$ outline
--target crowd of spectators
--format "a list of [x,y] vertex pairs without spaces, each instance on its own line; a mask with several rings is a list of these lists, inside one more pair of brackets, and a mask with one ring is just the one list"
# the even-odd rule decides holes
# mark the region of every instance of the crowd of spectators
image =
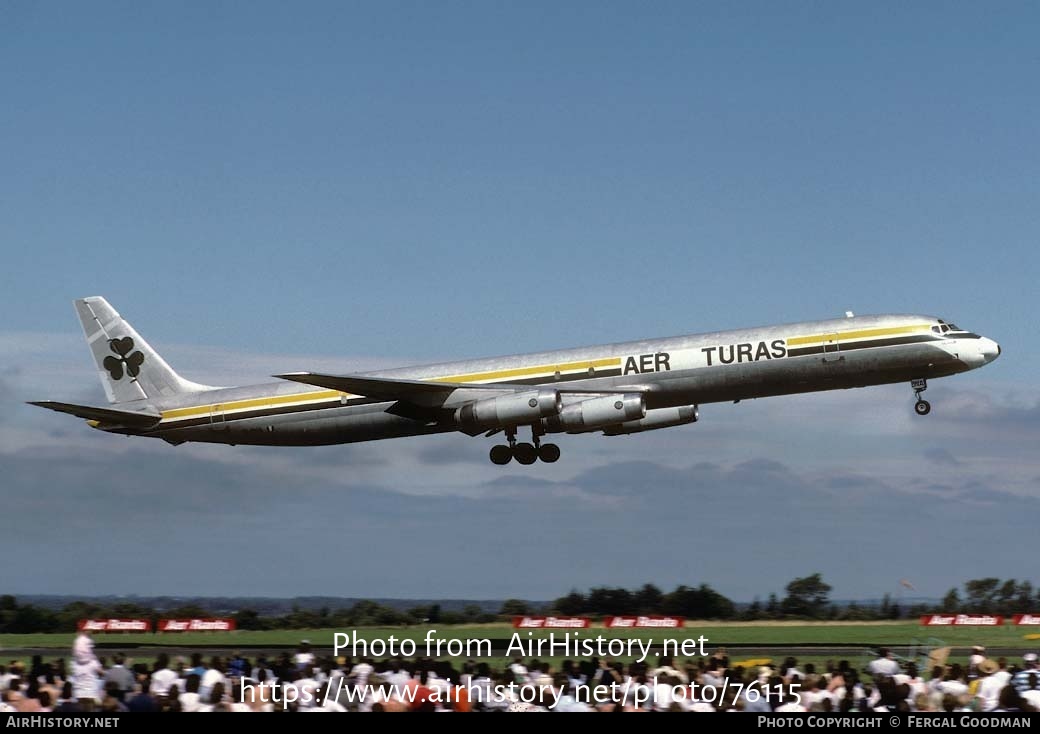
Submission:
[[37,655],[28,667],[16,661],[0,666],[0,712],[174,711],[179,712],[381,712],[428,711],[479,712],[666,712],[975,712],[1040,711],[1040,667],[1034,652],[1011,664],[1002,657],[992,659],[976,647],[967,664],[938,665],[926,672],[884,650],[861,671],[844,661],[817,666],[788,657],[781,665],[737,664],[721,649],[709,657],[679,661],[660,657],[652,665],[593,659],[563,662],[557,667],[545,661],[518,658],[500,668],[472,660],[333,658],[316,655],[306,640],[295,652],[249,659],[239,654],[206,660],[199,654],[173,660],[161,652],[152,665],[132,663],[119,653],[106,660],[96,657],[89,635],[80,634],[69,658],[46,662]]

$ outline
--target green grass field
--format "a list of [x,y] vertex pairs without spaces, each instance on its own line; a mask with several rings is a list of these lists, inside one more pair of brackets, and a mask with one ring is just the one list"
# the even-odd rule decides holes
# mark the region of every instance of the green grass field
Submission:
[[[610,638],[695,639],[701,635],[707,638],[706,647],[743,643],[768,646],[773,644],[896,645],[909,645],[937,637],[945,645],[959,647],[981,644],[990,647],[1015,647],[1034,644],[1040,648],[1040,640],[1027,640],[1028,632],[1009,626],[999,628],[975,627],[924,627],[912,622],[733,622],[729,623],[688,621],[682,629],[643,629],[609,630],[599,626],[577,631],[584,638],[600,635]],[[154,645],[215,647],[296,645],[302,639],[309,639],[315,648],[332,648],[335,633],[353,633],[353,628],[330,629],[142,634],[94,634],[94,641],[99,644]],[[426,625],[356,628],[358,638],[368,640],[409,639],[420,643],[431,628],[436,630],[436,639],[509,639],[516,630],[506,624],[470,625]],[[0,654],[5,649],[31,647],[69,649],[75,634],[54,634],[0,635]],[[547,637],[550,630],[532,630],[531,638]],[[527,639],[527,630],[520,633]]]

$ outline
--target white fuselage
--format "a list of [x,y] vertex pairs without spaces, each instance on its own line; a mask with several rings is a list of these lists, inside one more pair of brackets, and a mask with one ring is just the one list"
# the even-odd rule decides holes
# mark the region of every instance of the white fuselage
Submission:
[[[706,403],[875,385],[947,376],[977,368],[995,359],[1001,350],[993,340],[967,332],[950,330],[939,318],[917,315],[880,315],[801,323],[630,342],[558,351],[438,364],[367,373],[369,377],[482,385],[502,384],[619,390],[630,387],[644,393],[647,411]],[[191,441],[269,445],[324,445],[458,430],[450,421],[417,414],[399,402],[371,398],[284,381],[251,386],[207,390],[147,401],[150,407],[162,413],[162,422],[147,430],[100,426],[103,430],[162,438],[173,443]],[[438,406],[444,416],[454,407],[485,397],[488,391],[458,388]],[[576,402],[588,397],[565,393],[564,402]]]

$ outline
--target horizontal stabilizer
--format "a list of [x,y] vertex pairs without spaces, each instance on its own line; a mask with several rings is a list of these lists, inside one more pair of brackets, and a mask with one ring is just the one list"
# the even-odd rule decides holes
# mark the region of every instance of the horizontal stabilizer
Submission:
[[72,415],[106,424],[116,424],[133,428],[146,429],[157,425],[161,420],[162,416],[156,413],[126,411],[107,408],[80,405],[51,401],[33,401],[29,404]]
[[[381,378],[351,375],[341,376],[307,372],[273,375],[279,378],[362,396],[379,399],[405,400],[423,395],[430,396],[449,393],[459,389],[472,390],[491,390],[501,392],[518,392],[538,389],[538,385],[518,385],[506,383],[468,383]],[[619,389],[605,388],[570,388],[566,386],[548,382],[543,387],[552,388],[562,393],[583,394],[615,394],[645,392],[648,388],[644,386],[627,386]]]

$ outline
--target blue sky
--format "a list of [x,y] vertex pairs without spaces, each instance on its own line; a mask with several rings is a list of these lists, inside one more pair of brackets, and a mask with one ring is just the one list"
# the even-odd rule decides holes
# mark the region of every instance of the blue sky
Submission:
[[[953,553],[978,526],[995,536],[1031,532],[1018,519],[1040,507],[1040,398],[1035,318],[1040,212],[1036,30],[1040,14],[1034,4],[880,3],[466,3],[13,3],[0,8],[0,245],[4,267],[0,304],[9,317],[0,331],[0,460],[12,482],[5,492],[27,558],[8,578],[14,592],[340,594],[351,596],[553,597],[576,585],[706,582],[740,600],[781,590],[788,579],[822,569],[840,596],[878,596],[915,572],[921,591],[938,595],[973,574],[1027,577],[1036,569],[1011,548],[989,568],[928,563],[893,574],[908,527],[869,554],[886,524],[854,503],[873,496],[900,518],[921,515],[919,542]],[[77,423],[21,405],[30,398],[103,399],[71,309],[72,298],[103,294],[187,377],[211,383],[256,379],[284,370],[360,369],[835,316],[845,311],[937,314],[999,340],[1005,355],[985,370],[932,385],[930,418],[913,417],[908,386],[705,408],[701,424],[628,439],[568,439],[563,462],[552,467],[492,469],[480,439],[443,437],[315,450],[169,446],[96,435]],[[457,561],[498,549],[470,576],[400,572],[417,550],[384,540],[403,528],[436,558]],[[110,542],[122,530],[129,544],[147,544],[160,524],[190,550],[160,567]],[[294,550],[307,545],[345,559],[334,579],[295,573]],[[199,569],[215,555],[257,542],[263,572]],[[77,548],[89,550],[109,573],[56,570]],[[621,545],[607,558],[583,508]],[[665,547],[649,518],[662,510],[673,516]],[[743,541],[717,562],[738,517]],[[807,525],[777,521],[805,502]],[[373,561],[366,549],[382,541],[387,552]],[[665,570],[661,552],[682,561]],[[491,582],[506,557],[511,571]]]

